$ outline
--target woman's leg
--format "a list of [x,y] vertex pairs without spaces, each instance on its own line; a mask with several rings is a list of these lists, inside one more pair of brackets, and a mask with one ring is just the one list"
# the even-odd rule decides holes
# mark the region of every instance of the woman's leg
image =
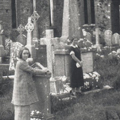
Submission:
[[30,120],[30,106],[29,105],[23,106],[16,106],[15,104],[14,109],[15,109],[14,116],[14,120]]

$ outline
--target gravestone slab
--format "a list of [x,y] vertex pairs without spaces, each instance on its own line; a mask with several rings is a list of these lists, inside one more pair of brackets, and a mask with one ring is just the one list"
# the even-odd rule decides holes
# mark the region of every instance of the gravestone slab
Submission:
[[14,70],[15,68],[16,63],[17,61],[18,53],[20,49],[23,45],[21,43],[17,42],[13,42],[11,43],[10,54],[10,63],[9,70]]
[[112,38],[112,31],[110,30],[106,30],[104,33],[104,37],[106,45],[111,46],[112,44],[111,40]]
[[81,56],[81,58],[83,62],[83,71],[84,73],[88,73],[93,72],[93,52],[85,52],[87,53],[82,53]]
[[120,37],[118,33],[114,33],[112,36],[112,45],[119,45]]
[[69,51],[64,50],[60,49],[61,50],[56,50],[55,52],[55,56],[54,60],[55,58],[54,72],[54,76],[65,76],[69,77],[70,75],[70,62],[71,58],[69,54]]

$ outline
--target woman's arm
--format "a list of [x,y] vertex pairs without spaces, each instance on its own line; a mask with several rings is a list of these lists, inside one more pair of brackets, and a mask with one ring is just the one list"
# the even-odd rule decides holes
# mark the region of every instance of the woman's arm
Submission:
[[25,62],[20,62],[19,64],[19,68],[23,70],[24,71],[34,74],[43,74],[47,73],[48,69],[40,70],[42,69],[33,68],[30,66]]

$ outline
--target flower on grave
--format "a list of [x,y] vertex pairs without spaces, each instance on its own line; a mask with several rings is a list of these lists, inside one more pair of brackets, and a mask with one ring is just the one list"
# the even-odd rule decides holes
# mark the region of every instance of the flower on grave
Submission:
[[95,79],[97,83],[99,81],[99,77],[97,77]]
[[41,112],[37,110],[33,110],[33,112],[32,110],[30,116],[31,118],[36,120],[36,119],[40,120],[44,119],[44,113]]
[[67,78],[66,76],[62,76],[61,80],[64,82],[68,79]]
[[85,88],[89,88],[90,87],[89,84],[90,86],[89,82],[85,81],[87,82],[84,82],[84,84]]

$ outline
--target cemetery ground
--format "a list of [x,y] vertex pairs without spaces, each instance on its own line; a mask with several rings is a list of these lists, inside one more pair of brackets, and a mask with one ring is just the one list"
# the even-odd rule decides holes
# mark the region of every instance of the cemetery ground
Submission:
[[[94,69],[101,75],[100,80],[102,84],[102,86],[108,85],[113,87],[114,88],[109,90],[107,89],[103,89],[103,87],[100,87],[101,91],[97,92],[91,92],[87,94],[81,95],[76,98],[71,99],[67,100],[62,100],[58,98],[60,97],[51,96],[51,100],[52,114],[54,115],[54,119],[57,120],[119,120],[120,118],[120,96],[119,98],[120,92],[120,59],[114,53],[116,52],[111,52],[114,54],[108,55],[111,51],[114,51],[110,48],[105,48],[102,52],[94,53]],[[1,79],[3,78],[1,76],[0,83],[0,120],[14,120],[14,116],[13,107],[11,103],[12,91],[12,81],[8,78],[5,80]],[[6,74],[5,72],[4,70],[4,74]]]

